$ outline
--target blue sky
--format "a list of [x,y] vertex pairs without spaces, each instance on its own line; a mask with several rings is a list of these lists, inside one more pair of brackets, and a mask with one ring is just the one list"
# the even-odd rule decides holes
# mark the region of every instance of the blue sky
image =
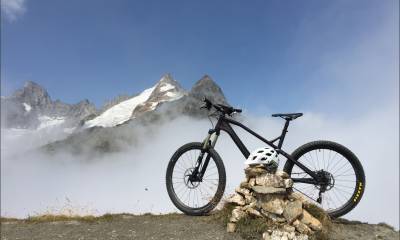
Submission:
[[[324,1],[311,0],[303,1],[123,1],[87,0],[83,1],[25,0],[2,0],[1,51],[1,65],[2,95],[7,95],[28,80],[32,80],[46,87],[52,97],[72,104],[86,97],[99,107],[107,100],[119,94],[134,94],[152,85],[165,73],[170,72],[187,90],[205,74],[209,74],[221,87],[231,103],[255,112],[312,110],[324,112],[337,111],[362,112],[370,107],[381,103],[382,98],[392,102],[398,98],[398,0]],[[18,5],[10,10],[4,9],[14,2]]]

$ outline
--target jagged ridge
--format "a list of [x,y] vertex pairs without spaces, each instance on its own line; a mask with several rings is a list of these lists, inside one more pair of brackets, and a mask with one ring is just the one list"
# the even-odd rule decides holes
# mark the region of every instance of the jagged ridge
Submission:
[[12,96],[3,98],[1,100],[2,127],[7,128],[20,128],[35,129],[44,127],[48,124],[64,124],[68,126],[76,125],[80,121],[92,115],[96,114],[96,107],[86,99],[76,104],[70,104],[64,103],[59,100],[53,101],[47,91],[43,87],[36,83],[31,81],[25,83],[23,88],[17,90]]

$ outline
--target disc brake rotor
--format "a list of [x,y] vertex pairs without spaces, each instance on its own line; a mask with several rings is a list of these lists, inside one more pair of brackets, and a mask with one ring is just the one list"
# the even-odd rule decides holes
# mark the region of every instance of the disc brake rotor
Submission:
[[190,179],[192,176],[192,174],[194,170],[194,168],[190,168],[186,170],[184,174],[184,182],[187,187],[191,189],[195,189],[196,188],[200,185],[200,181],[194,181]]

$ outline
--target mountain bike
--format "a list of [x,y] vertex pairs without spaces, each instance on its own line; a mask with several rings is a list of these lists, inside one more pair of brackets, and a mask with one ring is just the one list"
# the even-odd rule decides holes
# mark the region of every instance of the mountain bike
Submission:
[[290,175],[294,183],[293,190],[300,192],[323,209],[333,218],[343,216],[354,208],[361,200],[365,187],[365,176],[363,168],[356,155],[347,148],[335,142],[319,140],[307,143],[299,147],[291,154],[284,151],[282,147],[290,122],[303,115],[302,113],[285,113],[272,114],[273,117],[279,117],[285,120],[284,126],[281,135],[272,140],[267,140],[241,123],[233,119],[233,114],[242,112],[243,110],[220,104],[215,104],[205,98],[203,107],[209,111],[214,110],[209,116],[214,116],[217,120],[214,128],[210,129],[207,136],[203,142],[194,142],[185,144],[174,153],[169,162],[166,174],[166,185],[169,196],[175,206],[184,213],[190,215],[205,215],[215,208],[222,198],[226,184],[226,176],[225,169],[222,159],[215,149],[216,144],[221,131],[225,131],[231,138],[246,159],[250,155],[249,151],[235,132],[231,125],[238,126],[277,151],[280,157],[283,156],[287,160],[282,170]]

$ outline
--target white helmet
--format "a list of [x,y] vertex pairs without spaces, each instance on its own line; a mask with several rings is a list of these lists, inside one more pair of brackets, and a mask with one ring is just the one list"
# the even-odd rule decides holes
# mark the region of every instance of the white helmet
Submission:
[[249,156],[245,162],[245,164],[251,165],[256,164],[269,164],[274,162],[277,163],[279,162],[277,151],[269,147],[265,147],[263,148],[259,148],[252,152]]

